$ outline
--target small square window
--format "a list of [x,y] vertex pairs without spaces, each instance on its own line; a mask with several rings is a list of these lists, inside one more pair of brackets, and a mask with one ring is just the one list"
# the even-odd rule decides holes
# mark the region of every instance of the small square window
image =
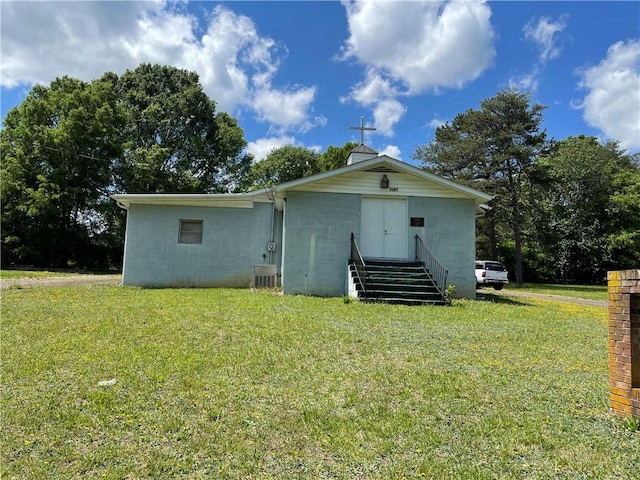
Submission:
[[184,220],[180,219],[180,226],[178,243],[185,244],[202,244],[203,234],[203,220]]

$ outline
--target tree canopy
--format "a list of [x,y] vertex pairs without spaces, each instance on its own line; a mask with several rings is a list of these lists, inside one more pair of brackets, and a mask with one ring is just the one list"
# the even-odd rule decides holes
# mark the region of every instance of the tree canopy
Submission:
[[346,142],[343,146],[337,146],[329,145],[325,151],[321,153],[318,160],[319,168],[321,172],[333,170],[345,166],[348,158],[353,149],[359,145],[355,142]]
[[594,137],[577,136],[558,141],[549,141],[541,127],[543,105],[530,105],[530,94],[507,90],[481,102],[479,110],[470,110],[456,116],[452,122],[437,129],[435,139],[427,145],[418,148],[413,157],[423,162],[424,168],[495,196],[489,211],[477,221],[477,257],[503,260],[515,274],[516,281],[549,281],[567,283],[602,283],[607,270],[630,268],[640,264],[640,166],[639,155],[629,156],[613,141],[602,143]]
[[479,110],[471,109],[455,117],[452,122],[437,128],[434,140],[429,144],[418,148],[412,157],[422,162],[425,168],[435,173],[461,182],[495,196],[487,215],[480,221],[479,228],[485,239],[485,250],[480,254],[496,259],[498,255],[498,245],[501,231],[510,231],[513,240],[514,252],[514,270],[517,283],[522,283],[522,259],[524,215],[528,208],[527,196],[528,178],[537,157],[547,145],[546,133],[541,129],[542,113],[545,107],[539,104],[531,104],[530,94],[509,89],[500,92],[494,97],[481,101]]
[[625,268],[638,263],[640,258],[640,169],[632,157],[624,154],[615,142],[600,143],[595,137],[577,136],[557,142],[551,150],[540,158],[539,166],[543,174],[540,182],[543,194],[539,201],[546,222],[539,231],[546,255],[547,268],[554,276],[568,282],[595,283],[604,280],[607,270]]
[[108,227],[100,214],[113,188],[112,169],[122,154],[122,149],[119,139],[125,116],[114,92],[114,85],[108,77],[88,83],[67,76],[53,81],[49,87],[35,85],[22,104],[8,112],[4,124],[0,146],[2,158],[1,179],[3,262],[12,261],[55,267],[74,265],[91,265],[93,257],[99,256],[98,250],[105,245],[99,239]]
[[250,188],[257,188],[268,187],[312,175],[319,172],[318,153],[301,146],[286,145],[281,147],[273,149],[265,158],[255,163],[250,170],[249,179]]
[[216,112],[214,102],[203,92],[197,74],[172,67],[144,64],[118,78],[114,73],[106,73],[98,80],[86,82],[67,77],[58,78],[48,86],[35,85],[22,103],[7,113],[0,143],[2,158],[2,261],[53,267],[103,267],[121,262],[125,214],[108,198],[111,193],[144,193],[167,192],[210,193],[238,190],[253,160],[244,150],[246,146],[243,132],[234,118],[224,112]]
[[324,152],[319,153],[301,146],[286,145],[272,150],[265,158],[257,162],[252,166],[245,185],[246,189],[253,189],[271,186],[294,180],[345,166],[351,150],[358,145],[353,142],[348,142],[340,147],[330,145]]
[[167,66],[143,64],[132,71],[128,71],[117,81],[117,93],[127,116],[123,137],[124,155],[118,173],[117,181],[121,190],[130,193],[167,192],[195,192],[210,193],[234,190],[252,159],[242,151],[246,146],[242,131],[235,120],[226,113],[216,113],[215,104],[203,91],[196,73]]

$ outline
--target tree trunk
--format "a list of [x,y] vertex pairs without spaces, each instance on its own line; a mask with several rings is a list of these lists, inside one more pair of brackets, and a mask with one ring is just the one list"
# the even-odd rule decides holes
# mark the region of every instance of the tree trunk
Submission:
[[491,209],[488,213],[489,215],[489,219],[488,223],[489,231],[488,233],[490,245],[491,257],[492,260],[498,260],[498,256],[497,239],[495,224],[495,215]]
[[514,237],[514,263],[516,284],[520,286],[523,284],[522,271],[522,251],[521,228],[520,215],[519,194],[518,190],[520,186],[520,179],[518,174],[516,174],[517,170],[509,159],[507,162],[507,170],[508,174],[511,197],[512,217],[511,221]]
[[514,250],[515,270],[516,284],[520,286],[523,284],[522,267],[522,247],[519,205],[516,198],[513,199],[513,225],[515,249]]

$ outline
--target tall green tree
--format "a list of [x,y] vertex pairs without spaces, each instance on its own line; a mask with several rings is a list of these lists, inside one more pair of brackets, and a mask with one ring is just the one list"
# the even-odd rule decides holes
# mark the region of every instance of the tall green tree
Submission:
[[170,67],[144,64],[118,78],[114,73],[107,73],[100,79],[89,83],[67,77],[56,79],[48,86],[35,86],[22,104],[7,113],[0,139],[2,194],[2,261],[61,267],[75,266],[103,267],[121,262],[125,214],[108,196],[115,193],[185,192],[196,193],[237,191],[249,171],[252,157],[245,153],[244,133],[234,118],[224,112],[215,112],[215,103],[205,95],[195,73]]
[[224,112],[216,113],[215,103],[203,91],[196,73],[169,66],[143,64],[134,70],[128,71],[119,78],[117,88],[120,102],[127,113],[126,126],[124,130],[124,154],[116,172],[118,189],[126,193],[175,192],[204,193],[235,191],[251,165],[251,156],[243,152],[246,146],[243,132],[236,120]]
[[326,150],[320,154],[318,161],[320,171],[330,171],[345,166],[350,153],[354,148],[358,146],[358,143],[354,142],[347,142],[342,146],[334,146],[332,145],[328,146]]
[[300,178],[312,175],[319,172],[319,154],[302,146],[285,145],[285,146],[273,149],[264,159],[257,162],[252,166],[249,176],[249,188],[253,189],[273,186]]
[[435,138],[430,144],[417,148],[412,158],[421,161],[425,168],[435,173],[461,182],[495,196],[491,204],[492,208],[485,217],[480,220],[478,227],[487,240],[489,255],[497,259],[499,243],[508,241],[504,234],[509,233],[513,246],[515,279],[518,284],[523,282],[522,267],[523,236],[528,206],[528,191],[529,175],[533,168],[537,157],[547,146],[546,133],[541,128],[543,105],[531,103],[531,94],[509,89],[500,92],[494,97],[481,101],[479,110],[471,109],[455,117],[453,121],[436,129]]
[[544,246],[548,262],[558,281],[577,283],[598,283],[603,281],[607,270],[637,266],[640,262],[640,173],[637,161],[632,157],[623,153],[616,142],[601,143],[594,137],[577,136],[565,139],[556,143],[549,153],[540,158],[540,166],[544,171],[543,181],[544,193],[541,202],[544,207],[545,225],[539,230],[545,234],[541,240]]
[[625,168],[615,175],[613,183],[614,191],[611,198],[612,206],[612,215],[614,219],[612,230],[609,234],[609,247],[613,260],[613,265],[611,269],[626,269],[640,266],[640,154],[628,156],[631,164],[630,168]]
[[106,245],[102,237],[108,226],[100,210],[109,201],[108,196],[112,182],[112,169],[121,155],[120,133],[124,123],[123,111],[118,103],[112,76],[106,75],[101,79],[88,83],[68,77],[57,78],[48,86],[35,85],[22,104],[7,113],[0,142],[2,191],[1,196],[3,262],[30,263],[51,267],[92,266],[93,258],[104,257]]
[[348,142],[340,147],[331,145],[321,154],[301,146],[286,145],[272,150],[265,159],[257,162],[253,165],[244,185],[244,189],[253,189],[271,186],[345,166],[350,153],[358,144],[353,142]]

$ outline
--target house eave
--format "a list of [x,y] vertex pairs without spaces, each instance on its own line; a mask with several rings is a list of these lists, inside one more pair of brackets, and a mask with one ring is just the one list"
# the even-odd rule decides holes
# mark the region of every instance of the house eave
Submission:
[[231,194],[164,194],[160,193],[156,194],[117,194],[111,195],[111,198],[117,202],[120,207],[127,209],[132,205],[169,206],[200,207],[205,207],[252,208],[255,203],[272,203],[274,196],[269,194],[269,190],[259,190],[254,192]]
[[474,199],[476,206],[490,201],[493,197],[492,196],[430,173],[401,161],[384,155],[378,157],[362,161],[333,170],[306,177],[281,184],[274,187],[277,196],[282,198],[286,197],[286,192],[312,183],[322,181],[340,175],[352,172],[369,170],[379,165],[385,165],[398,171],[412,175],[433,182],[462,194],[467,197]]

